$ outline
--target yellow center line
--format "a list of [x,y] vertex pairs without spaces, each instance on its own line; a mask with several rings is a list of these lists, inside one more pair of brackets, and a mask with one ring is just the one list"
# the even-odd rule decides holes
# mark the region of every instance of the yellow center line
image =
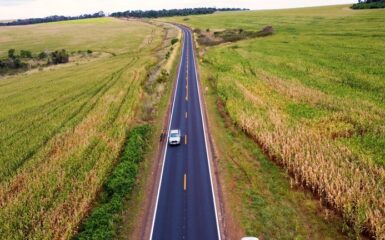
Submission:
[[185,145],[187,145],[187,133],[185,136]]
[[188,175],[184,174],[184,191],[188,190],[187,189],[187,176]]

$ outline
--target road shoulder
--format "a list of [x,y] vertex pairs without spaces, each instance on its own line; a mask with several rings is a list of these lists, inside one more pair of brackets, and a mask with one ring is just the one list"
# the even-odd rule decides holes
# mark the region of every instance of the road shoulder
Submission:
[[[169,73],[168,80],[164,93],[156,107],[156,117],[151,121],[154,127],[154,134],[151,141],[151,148],[144,161],[139,171],[137,183],[134,190],[131,198],[127,200],[121,226],[120,226],[118,239],[148,239],[150,235],[152,218],[156,203],[152,200],[156,198],[158,181],[162,167],[162,160],[164,153],[164,141],[160,141],[159,136],[162,131],[167,128],[170,116],[171,108],[169,103],[172,99],[175,86],[175,82],[178,67],[181,45],[182,40],[180,42],[173,46],[173,51],[170,58],[166,61],[162,60],[164,54],[159,54],[160,63],[152,75],[148,79],[155,78],[160,74],[161,69],[166,69]],[[166,33],[164,41],[167,45],[171,39],[176,37],[181,40],[181,32],[172,25],[156,22],[160,27],[173,28],[177,32],[173,34]]]

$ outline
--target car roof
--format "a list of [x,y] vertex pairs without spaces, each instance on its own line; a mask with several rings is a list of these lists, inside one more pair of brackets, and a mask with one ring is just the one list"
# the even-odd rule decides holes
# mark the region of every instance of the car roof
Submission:
[[181,131],[177,129],[174,129],[169,132],[171,133],[179,133]]

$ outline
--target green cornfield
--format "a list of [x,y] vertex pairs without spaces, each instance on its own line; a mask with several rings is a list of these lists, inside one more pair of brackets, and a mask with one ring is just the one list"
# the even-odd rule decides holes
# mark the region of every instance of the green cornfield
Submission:
[[[275,34],[269,37],[252,39],[210,47],[199,46],[202,77],[211,83],[207,87],[215,89],[228,114],[236,125],[254,139],[269,156],[274,159],[292,175],[297,184],[305,186],[321,199],[324,204],[340,213],[358,236],[362,231],[378,239],[385,239],[385,64],[385,29],[383,24],[385,20],[385,10],[369,10],[355,11],[344,5],[326,7],[269,11],[255,11],[232,13],[219,13],[208,16],[193,16],[188,19],[180,18],[167,19],[201,29],[209,29],[214,32],[226,29],[241,29],[257,31],[267,26],[273,26]],[[259,209],[248,209],[253,212]],[[253,232],[253,228],[246,231]]]
[[127,134],[127,130],[131,127],[143,93],[142,86],[150,69],[157,62],[156,53],[161,45],[164,35],[163,29],[148,23],[106,18],[102,19],[73,21],[63,23],[54,23],[17,27],[0,27],[0,55],[6,55],[9,48],[24,49],[36,52],[48,50],[65,49],[72,51],[91,49],[98,57],[92,59],[75,61],[67,64],[29,72],[14,76],[8,76],[0,78],[0,239],[67,239],[72,236],[82,219],[89,211],[103,183],[115,165]]

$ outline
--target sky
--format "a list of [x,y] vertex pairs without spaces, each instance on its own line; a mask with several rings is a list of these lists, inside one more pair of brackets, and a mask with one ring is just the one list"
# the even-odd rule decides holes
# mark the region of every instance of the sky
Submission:
[[355,0],[263,0],[265,1],[257,0],[107,0],[21,0],[0,0],[0,19],[5,20],[36,17],[43,17],[53,15],[57,15],[74,16],[86,13],[92,13],[100,11],[107,13],[111,13],[116,11],[137,10],[163,9],[178,8],[201,7],[233,7],[255,9],[273,9],[328,5],[352,3]]

